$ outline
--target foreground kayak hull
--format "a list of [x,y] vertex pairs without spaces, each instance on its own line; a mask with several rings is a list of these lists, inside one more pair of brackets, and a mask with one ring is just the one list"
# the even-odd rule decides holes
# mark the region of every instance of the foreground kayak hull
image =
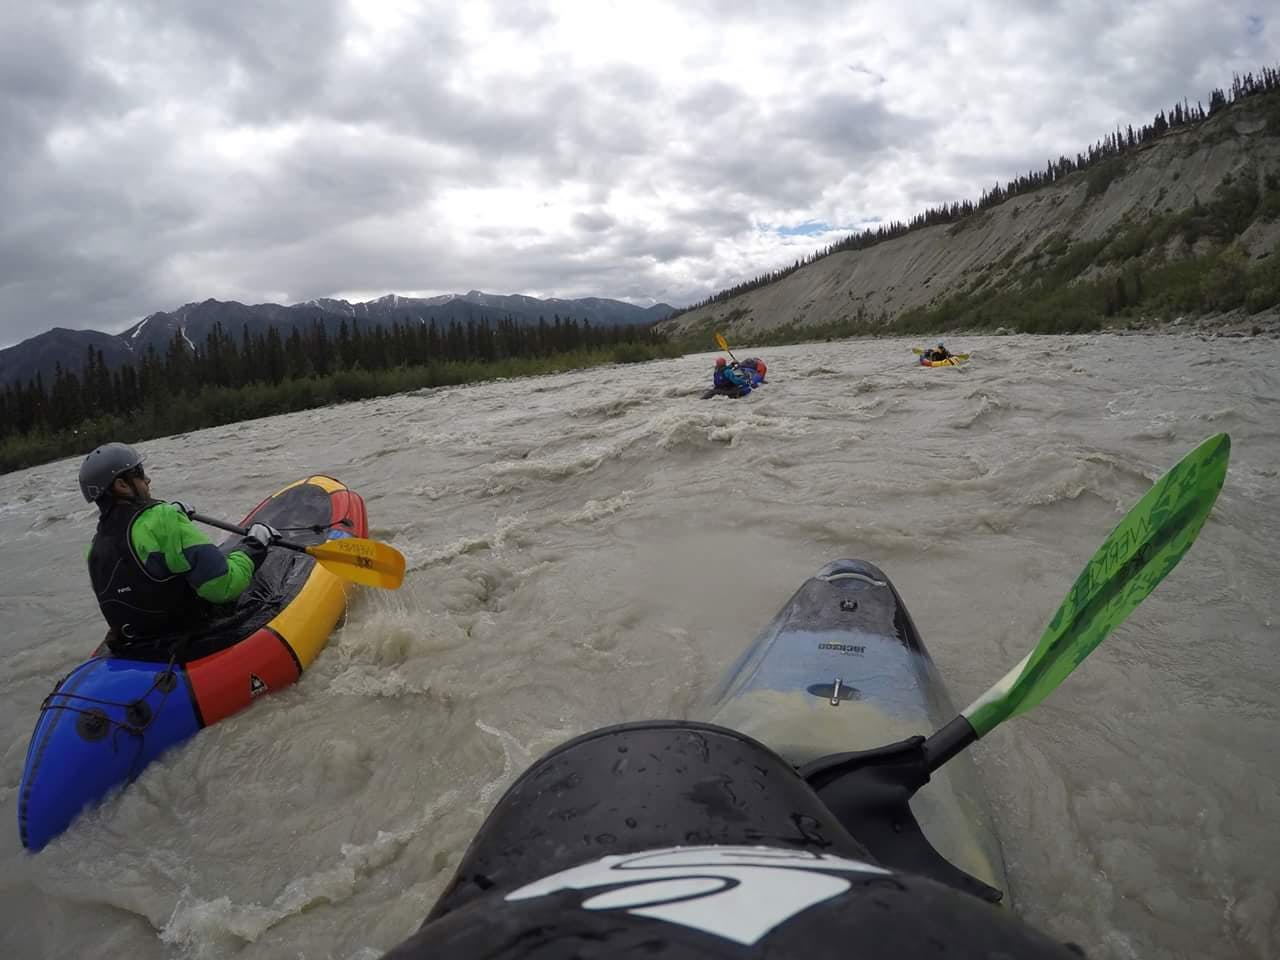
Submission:
[[[1079,951],[1054,942],[948,880],[883,858],[863,840],[866,834],[771,749],[730,728],[685,720],[632,722],[596,730],[561,745],[533,762],[506,791],[480,827],[417,934],[385,955],[385,960],[459,960],[511,958],[803,958],[807,960],[903,960],[907,958],[1029,958],[1033,960],[1079,960]],[[899,824],[892,777],[875,781],[869,820],[881,820],[887,806]]]
[[[824,755],[872,748],[939,729],[958,713],[899,595],[883,572],[869,562],[838,559],[809,579],[730,669],[698,719],[735,729],[761,741],[797,767]],[[992,819],[971,758],[962,754],[946,765],[911,801],[912,810],[931,844],[953,864],[995,888],[1007,890],[1002,855]]]
[[[99,655],[79,665],[46,697],[29,746],[18,798],[19,833],[24,847],[35,852],[64,831],[80,812],[138,776],[151,761],[200,730],[248,706],[256,697],[293,683],[319,653],[345,607],[347,584],[306,555],[277,549],[270,552],[251,584],[231,611],[201,636],[189,638],[176,657],[166,650],[153,659]],[[311,528],[291,537],[309,544],[340,536],[366,536],[367,522],[363,500],[335,479],[316,476],[288,486],[257,506],[244,521],[262,520],[282,529]],[[225,551],[236,544],[234,539],[222,545]]]

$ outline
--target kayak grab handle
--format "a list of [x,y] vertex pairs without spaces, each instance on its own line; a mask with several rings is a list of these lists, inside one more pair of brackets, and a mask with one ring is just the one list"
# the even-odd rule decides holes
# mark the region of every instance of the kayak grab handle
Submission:
[[864,574],[855,572],[840,572],[828,575],[818,575],[813,578],[825,582],[831,582],[849,579],[854,579],[876,587],[883,587],[887,586],[887,581],[879,580]]

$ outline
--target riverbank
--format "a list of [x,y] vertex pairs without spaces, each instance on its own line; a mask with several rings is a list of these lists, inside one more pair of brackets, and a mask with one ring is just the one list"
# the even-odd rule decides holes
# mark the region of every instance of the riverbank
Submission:
[[0,474],[84,453],[111,439],[133,443],[210,427],[426,388],[550,374],[678,356],[681,351],[672,344],[647,342],[565,352],[543,357],[514,357],[496,361],[455,361],[377,370],[347,369],[323,376],[288,379],[276,384],[255,383],[236,388],[207,386],[193,394],[177,393],[124,416],[104,416],[83,421],[74,429],[54,432],[40,430],[7,436],[0,443]]

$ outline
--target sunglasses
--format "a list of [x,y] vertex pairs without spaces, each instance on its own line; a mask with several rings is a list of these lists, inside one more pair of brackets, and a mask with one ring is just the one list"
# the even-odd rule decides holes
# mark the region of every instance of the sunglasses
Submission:
[[141,480],[145,482],[150,482],[142,465],[138,465],[127,470],[119,475],[119,478],[128,481],[137,480]]

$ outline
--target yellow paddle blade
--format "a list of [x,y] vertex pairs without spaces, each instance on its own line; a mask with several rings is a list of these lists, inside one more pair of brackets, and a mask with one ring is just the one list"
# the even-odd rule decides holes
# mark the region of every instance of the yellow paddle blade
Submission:
[[717,332],[715,334],[715,338],[720,348],[726,351],[730,349],[727,341],[721,333]]
[[920,355],[925,351],[921,348],[917,347],[913,347],[912,352],[917,355]]
[[320,544],[307,546],[305,551],[332,573],[352,582],[367,586],[388,589],[398,589],[402,584],[405,571],[405,558],[399,551],[387,544],[373,540],[357,538],[337,538]]

